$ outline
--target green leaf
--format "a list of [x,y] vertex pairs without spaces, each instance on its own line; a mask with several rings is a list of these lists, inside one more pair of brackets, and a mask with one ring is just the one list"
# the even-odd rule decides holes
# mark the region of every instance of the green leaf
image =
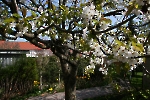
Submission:
[[52,9],[55,10],[56,10],[56,7],[53,3],[52,5]]
[[33,11],[31,11],[32,16],[35,17],[38,15]]
[[144,50],[144,48],[142,44],[138,43],[136,43],[132,41],[132,45],[136,51],[138,51],[143,52]]
[[126,72],[130,70],[130,67],[128,63],[126,63],[124,67],[123,67]]
[[108,6],[112,7],[113,9],[115,6],[116,5],[112,2],[108,2]]
[[61,5],[60,8],[65,11],[66,10],[66,6],[65,5]]
[[26,16],[26,20],[33,20],[33,16],[28,16],[27,18]]
[[18,14],[16,13],[11,16],[18,18],[20,18],[22,17]]
[[96,9],[100,11],[101,9],[102,11],[102,7],[101,4],[98,4],[96,7]]
[[94,24],[98,24],[100,22],[98,20],[94,19],[92,19],[92,21]]
[[[103,0],[94,0],[93,3],[94,1],[94,5],[102,4]],[[106,1],[107,3],[107,0]]]
[[49,9],[48,8],[49,13],[53,13],[54,11],[55,10]]
[[120,46],[124,46],[124,43],[118,40],[115,40],[116,43]]
[[133,37],[130,37],[130,40],[134,42],[137,42],[137,39]]
[[67,17],[69,20],[72,18],[71,14],[68,14]]
[[75,23],[76,26],[80,27],[84,27],[83,24],[84,23]]
[[111,23],[112,21],[110,19],[104,18],[104,21],[107,23]]
[[96,38],[95,34],[94,34],[90,32],[88,35],[89,39],[96,39]]
[[86,5],[86,3],[82,3],[81,2],[80,7],[85,7]]
[[137,4],[135,4],[135,8],[139,8],[139,5]]
[[10,23],[15,21],[15,19],[13,18],[8,18],[3,21],[6,23]]
[[130,5],[127,7],[128,9],[125,15],[127,16],[132,12],[135,7],[134,5]]
[[114,63],[116,64],[116,67],[115,67],[117,74],[120,74],[121,71],[120,64],[119,62]]

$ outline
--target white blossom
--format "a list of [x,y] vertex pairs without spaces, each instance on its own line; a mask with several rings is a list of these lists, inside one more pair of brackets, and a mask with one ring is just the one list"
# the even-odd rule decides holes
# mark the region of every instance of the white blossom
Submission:
[[16,27],[16,23],[14,22],[10,23],[10,27],[9,25],[10,28],[15,28]]
[[109,26],[108,23],[107,23],[104,21],[103,20],[100,24],[101,28],[101,30],[106,30],[108,27]]
[[28,27],[24,27],[23,32],[24,35],[28,30]]
[[134,9],[132,12],[137,16],[141,14],[142,14],[144,13],[140,10]]
[[42,15],[43,11],[43,7],[41,5],[38,9],[38,10]]
[[28,31],[28,27],[24,27],[23,31],[21,32],[17,32],[16,37],[24,36],[22,35],[24,34]]
[[23,36],[23,32],[17,32],[16,37],[18,37]]
[[100,19],[101,17],[101,13],[95,9],[95,5],[92,3],[91,2],[90,6],[87,6],[83,8],[83,13],[82,11],[81,17],[83,18],[83,22],[85,25],[89,25],[89,23],[95,14],[96,16],[97,14],[97,18]]
[[136,0],[136,3],[139,5],[143,6],[144,4],[143,0]]
[[83,29],[83,34],[82,35],[83,39],[86,39],[87,37],[87,32],[88,28],[86,27],[87,28]]

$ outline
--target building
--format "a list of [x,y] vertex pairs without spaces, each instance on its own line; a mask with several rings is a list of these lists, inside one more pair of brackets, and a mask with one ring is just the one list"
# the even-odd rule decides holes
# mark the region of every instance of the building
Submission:
[[53,55],[53,54],[50,49],[43,49],[39,48],[32,44],[28,42],[20,42],[4,41],[0,41],[0,62],[2,65],[3,66],[9,65],[11,64],[22,55],[26,55],[26,57],[38,57],[39,54],[42,54],[44,56],[49,56]]

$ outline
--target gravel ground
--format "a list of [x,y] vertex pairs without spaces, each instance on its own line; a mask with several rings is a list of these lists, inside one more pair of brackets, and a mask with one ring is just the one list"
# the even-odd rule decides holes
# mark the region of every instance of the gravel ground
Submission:
[[[109,95],[107,94],[112,94],[113,93],[112,89],[113,88],[109,86],[106,86],[102,87],[95,87],[81,90],[77,90],[76,92],[77,98],[77,100],[81,100],[85,99],[92,98],[100,96]],[[46,94],[42,96],[35,97],[31,97],[27,100],[64,100],[65,96],[64,92],[58,92],[60,93],[50,94]],[[122,89],[124,89],[123,87]]]

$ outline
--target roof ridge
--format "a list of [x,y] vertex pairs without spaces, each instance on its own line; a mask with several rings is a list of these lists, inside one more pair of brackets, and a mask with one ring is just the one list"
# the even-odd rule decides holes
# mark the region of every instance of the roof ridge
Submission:
[[0,41],[0,50],[42,50],[42,49],[27,41],[26,42],[14,41]]

